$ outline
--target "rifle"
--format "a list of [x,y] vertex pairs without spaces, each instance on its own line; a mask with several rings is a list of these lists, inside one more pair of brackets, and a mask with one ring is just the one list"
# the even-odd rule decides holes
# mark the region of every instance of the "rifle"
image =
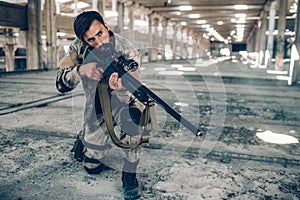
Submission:
[[91,50],[90,48],[87,48],[87,52],[88,60],[97,62],[101,66],[105,69],[103,75],[105,77],[110,77],[111,73],[117,72],[121,78],[123,86],[136,97],[139,101],[145,105],[150,99],[152,100],[161,107],[169,114],[180,123],[197,136],[201,136],[202,132],[198,128],[177,112],[157,95],[139,81],[133,77],[130,73],[126,73],[129,71],[133,72],[137,70],[139,66],[137,62],[132,59],[126,58],[122,53],[115,50],[114,46],[111,42],[103,45],[99,48]]

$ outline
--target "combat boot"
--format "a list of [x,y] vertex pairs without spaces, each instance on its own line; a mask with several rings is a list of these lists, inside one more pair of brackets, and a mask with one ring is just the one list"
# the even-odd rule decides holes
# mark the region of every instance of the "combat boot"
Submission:
[[122,181],[123,185],[124,199],[127,200],[134,200],[139,198],[140,196],[139,185],[138,181],[136,177],[136,173],[122,172]]
[[127,200],[134,200],[139,198],[140,196],[139,184],[136,175],[136,168],[137,170],[138,161],[132,163],[126,159],[125,158],[122,174],[122,181],[123,185],[124,199]]
[[106,170],[110,170],[113,169],[109,167],[102,163],[102,160],[104,159],[101,159],[97,160],[99,159],[88,158],[87,156],[83,155],[84,167],[84,168],[88,174],[99,174],[104,171]]

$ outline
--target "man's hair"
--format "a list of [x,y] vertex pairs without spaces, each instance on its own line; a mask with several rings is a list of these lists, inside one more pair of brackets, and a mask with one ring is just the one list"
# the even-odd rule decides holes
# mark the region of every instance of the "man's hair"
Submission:
[[104,24],[104,20],[102,16],[96,11],[85,11],[81,13],[75,18],[73,26],[75,34],[77,37],[79,39],[83,41],[84,41],[83,37],[86,32],[89,28],[91,24],[94,20],[98,20],[100,23]]

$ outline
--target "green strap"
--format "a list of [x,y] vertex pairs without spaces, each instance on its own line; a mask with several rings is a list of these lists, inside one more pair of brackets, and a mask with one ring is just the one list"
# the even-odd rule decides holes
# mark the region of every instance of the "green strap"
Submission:
[[113,119],[112,117],[111,106],[109,97],[107,89],[107,84],[105,78],[103,78],[98,84],[98,89],[99,97],[103,113],[105,122],[107,127],[108,132],[112,141],[113,141],[116,146],[126,149],[131,149],[135,148],[140,144],[126,144],[121,141],[116,135],[114,129]]
[[140,126],[143,126],[144,128],[142,132],[141,143],[142,144],[148,144],[149,142],[151,129],[152,131],[153,129],[157,131],[158,130],[158,126],[156,117],[154,109],[155,102],[149,99],[145,105],[145,108],[140,119]]
[[[144,126],[145,126],[149,128],[148,126],[151,126],[151,129],[157,130],[159,129],[158,126],[156,117],[154,109],[155,102],[151,100],[148,100],[147,104],[146,102],[146,106],[143,114],[140,121],[142,123],[139,125]],[[149,123],[149,120],[151,120],[151,123]]]

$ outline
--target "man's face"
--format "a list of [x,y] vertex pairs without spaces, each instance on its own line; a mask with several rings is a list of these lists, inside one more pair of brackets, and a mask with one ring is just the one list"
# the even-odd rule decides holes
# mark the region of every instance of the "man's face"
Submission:
[[91,25],[83,37],[83,38],[88,45],[94,48],[97,48],[104,44],[109,42],[109,33],[107,27],[103,24],[98,21],[99,20],[94,20],[91,24]]

